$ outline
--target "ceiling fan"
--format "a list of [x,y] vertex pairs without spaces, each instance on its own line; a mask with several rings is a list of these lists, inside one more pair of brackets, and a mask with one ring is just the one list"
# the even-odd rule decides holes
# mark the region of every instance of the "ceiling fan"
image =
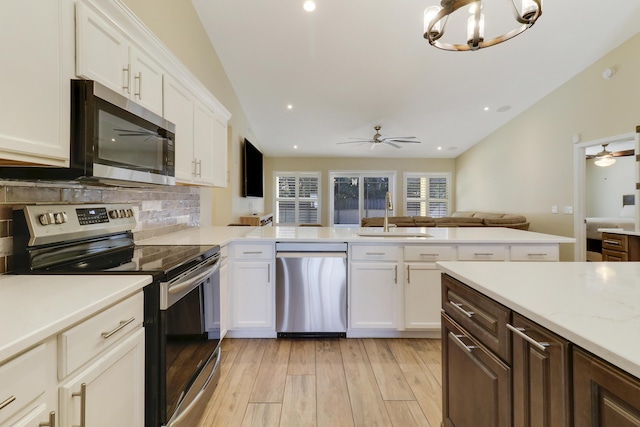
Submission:
[[379,144],[384,144],[389,145],[395,148],[403,148],[397,143],[415,143],[413,144],[421,143],[421,141],[412,140],[416,137],[415,136],[399,137],[390,137],[380,134],[381,126],[377,124],[374,128],[376,132],[373,138],[366,139],[364,138],[348,138],[354,141],[350,141],[338,142],[337,144],[354,144],[362,145],[367,143],[371,144],[371,151]]

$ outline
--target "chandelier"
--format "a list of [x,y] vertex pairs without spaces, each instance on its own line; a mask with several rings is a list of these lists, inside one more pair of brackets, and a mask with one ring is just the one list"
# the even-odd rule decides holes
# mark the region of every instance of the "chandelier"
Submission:
[[[519,25],[504,34],[485,40],[485,18],[483,12],[483,3],[494,2],[498,0],[441,0],[441,6],[432,6],[427,8],[424,13],[424,37],[431,45],[444,50],[457,51],[473,51],[498,44],[512,38],[530,28],[542,14],[542,0],[521,0],[521,6],[520,11],[515,4],[516,0],[506,0],[516,21]],[[445,33],[447,23],[452,13],[468,5],[470,15],[467,21],[467,39],[465,44],[452,43],[441,39]]]

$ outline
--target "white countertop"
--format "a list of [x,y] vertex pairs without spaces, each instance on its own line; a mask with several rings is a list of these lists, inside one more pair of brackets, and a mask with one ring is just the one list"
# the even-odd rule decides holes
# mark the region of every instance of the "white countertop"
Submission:
[[101,310],[135,293],[151,282],[151,276],[143,275],[111,275],[107,276],[93,275],[0,275],[0,363],[67,328]]
[[[470,227],[448,228],[444,227],[430,228],[397,227],[389,229],[394,233],[404,233],[408,234],[427,233],[432,237],[387,237],[382,235],[381,227],[353,228],[329,227],[301,227],[283,226],[261,227],[235,227],[200,227],[143,240],[137,243],[144,244],[218,244],[222,246],[232,241],[260,239],[272,241],[307,241],[311,242],[319,240],[327,241],[357,243],[375,242],[400,243],[442,244],[446,243],[457,244],[463,243],[470,244],[494,243],[499,244],[539,244],[574,243],[576,239],[566,237],[500,227]],[[380,233],[380,237],[361,237],[358,233]]]
[[640,378],[640,295],[640,263],[577,263],[471,262],[438,262],[440,269],[473,288],[620,368]]
[[638,231],[630,230],[626,230],[619,228],[599,228],[598,231],[600,232],[604,232],[617,234],[628,235],[636,236],[640,236],[640,232]]

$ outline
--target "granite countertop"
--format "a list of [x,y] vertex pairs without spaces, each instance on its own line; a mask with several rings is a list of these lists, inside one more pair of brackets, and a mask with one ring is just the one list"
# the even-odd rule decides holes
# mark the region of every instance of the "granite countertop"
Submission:
[[8,359],[109,306],[139,291],[152,280],[151,276],[143,275],[112,275],[108,276],[92,275],[0,275],[0,340],[0,363]]
[[[395,234],[404,233],[410,235],[425,233],[431,237],[413,237],[383,236],[382,229],[378,227],[360,228],[271,226],[273,227],[200,227],[143,240],[137,243],[144,244],[218,244],[223,246],[232,241],[242,240],[291,241],[305,241],[312,242],[320,240],[332,242],[367,243],[381,243],[460,244],[458,243],[474,244],[492,243],[499,244],[541,244],[574,243],[576,239],[566,237],[500,227],[422,228],[404,227],[391,228],[390,231]],[[360,233],[379,234],[379,236],[373,236],[361,237]]]
[[438,268],[473,288],[625,371],[640,378],[640,342],[638,338],[640,330],[640,263],[593,263],[569,262],[565,263],[485,262],[438,262]]

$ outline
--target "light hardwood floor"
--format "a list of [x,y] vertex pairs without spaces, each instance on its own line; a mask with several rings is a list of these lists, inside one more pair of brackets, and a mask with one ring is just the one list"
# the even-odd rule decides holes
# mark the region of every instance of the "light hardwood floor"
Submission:
[[353,426],[357,427],[386,426],[403,427],[418,426],[439,427],[441,420],[441,340],[418,339],[225,339],[223,343],[220,381],[208,405],[199,427],[269,426],[292,427],[310,426],[327,427]]

